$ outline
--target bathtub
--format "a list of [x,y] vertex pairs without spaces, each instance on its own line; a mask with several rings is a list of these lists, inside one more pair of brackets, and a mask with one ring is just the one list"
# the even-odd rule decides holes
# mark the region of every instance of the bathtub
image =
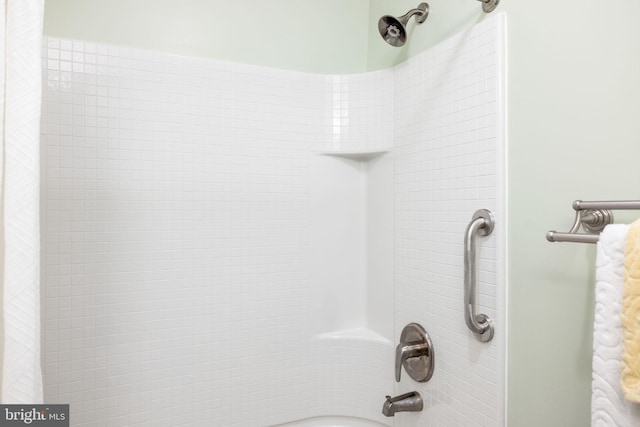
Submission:
[[273,427],[390,427],[386,424],[382,424],[378,422],[361,418],[349,417],[330,417],[315,417],[272,426]]

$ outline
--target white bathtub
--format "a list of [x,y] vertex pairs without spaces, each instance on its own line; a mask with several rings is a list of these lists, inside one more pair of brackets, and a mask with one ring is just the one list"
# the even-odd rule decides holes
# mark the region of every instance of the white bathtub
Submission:
[[378,422],[361,418],[349,417],[315,417],[277,425],[271,427],[388,427],[390,425],[378,423]]

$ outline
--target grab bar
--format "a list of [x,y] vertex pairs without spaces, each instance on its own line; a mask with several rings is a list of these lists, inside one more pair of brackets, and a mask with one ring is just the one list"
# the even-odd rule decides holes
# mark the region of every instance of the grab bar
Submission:
[[484,209],[480,209],[473,214],[472,220],[466,228],[464,242],[464,289],[465,321],[467,326],[476,336],[481,342],[488,342],[493,338],[494,332],[494,327],[493,322],[489,317],[484,314],[475,314],[476,282],[476,235],[484,236],[489,235],[493,232],[495,222],[492,213],[488,210]]

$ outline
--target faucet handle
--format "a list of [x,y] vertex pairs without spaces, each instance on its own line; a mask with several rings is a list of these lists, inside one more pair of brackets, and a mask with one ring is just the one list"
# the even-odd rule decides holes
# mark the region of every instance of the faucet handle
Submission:
[[396,348],[396,355],[395,370],[396,382],[400,382],[402,365],[410,358],[414,358],[422,356],[426,356],[428,358],[430,355],[430,346],[426,343],[400,343]]
[[434,366],[434,356],[433,345],[427,332],[418,323],[410,323],[403,329],[400,339],[400,344],[396,347],[395,374],[396,381],[400,382],[402,366],[404,367],[410,377],[416,381],[421,382],[425,382],[429,380],[433,374]]

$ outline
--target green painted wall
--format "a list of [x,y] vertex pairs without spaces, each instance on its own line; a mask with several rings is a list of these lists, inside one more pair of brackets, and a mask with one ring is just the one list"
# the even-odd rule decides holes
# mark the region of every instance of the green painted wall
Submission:
[[575,199],[593,200],[638,199],[640,144],[640,25],[640,3],[635,0],[622,0],[604,7],[595,1],[571,0],[532,3],[505,0],[504,9],[509,17],[509,242],[510,246],[509,309],[509,426],[590,426],[590,400],[595,248],[584,244],[548,244],[543,237],[548,229],[568,229],[572,218],[571,202]]
[[349,73],[365,71],[366,67],[368,0],[272,0],[268,1],[252,0],[236,1],[216,0],[46,0],[45,13],[45,35],[86,40],[119,45],[139,47],[191,56],[209,57],[237,62],[321,73]]
[[[508,117],[509,161],[508,198],[509,230],[508,415],[509,427],[574,427],[589,425],[595,247],[583,244],[547,243],[543,235],[550,229],[564,230],[570,226],[573,200],[638,199],[640,178],[640,78],[640,1],[622,0],[607,5],[591,0],[537,1],[503,0],[497,11],[508,15]],[[389,47],[378,37],[376,23],[381,14],[401,15],[419,3],[402,0],[293,0],[251,1],[251,8],[220,0],[187,0],[179,2],[164,0],[46,0],[45,34],[270,66],[324,73],[350,73],[383,68],[397,63],[486,18],[476,0],[430,0],[431,13],[426,23],[417,27],[412,20],[408,45],[400,49]],[[632,218],[634,214],[618,215],[620,221]]]

